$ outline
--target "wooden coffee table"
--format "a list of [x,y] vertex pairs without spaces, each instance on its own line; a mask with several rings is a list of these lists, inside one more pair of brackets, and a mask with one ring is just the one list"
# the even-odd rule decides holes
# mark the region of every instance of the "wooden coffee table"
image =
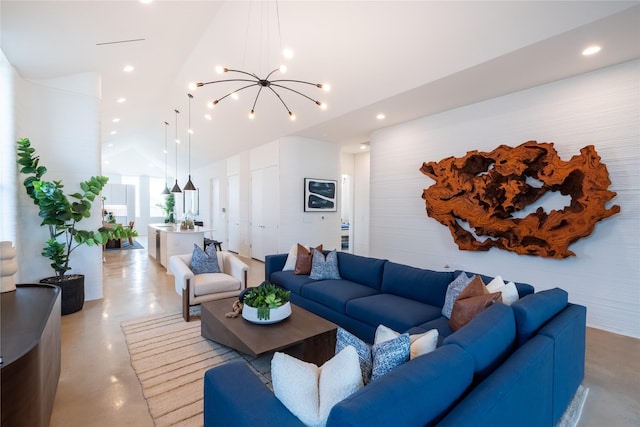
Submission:
[[337,325],[291,303],[292,313],[287,319],[275,324],[253,324],[240,316],[236,318],[225,318],[225,313],[232,311],[232,306],[237,297],[202,303],[201,316],[201,336],[255,357],[274,351],[282,351],[297,358],[320,366],[334,355],[335,349]]

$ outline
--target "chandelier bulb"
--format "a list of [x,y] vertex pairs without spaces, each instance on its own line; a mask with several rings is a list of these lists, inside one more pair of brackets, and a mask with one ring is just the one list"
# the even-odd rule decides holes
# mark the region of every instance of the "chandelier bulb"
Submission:
[[255,115],[255,114],[254,110],[251,110],[249,114],[249,118],[252,119],[254,119]]
[[279,71],[282,73],[286,73],[287,71],[287,66],[283,64],[279,66]]
[[196,83],[192,82],[188,85],[189,90],[194,90],[198,87]]
[[220,66],[216,66],[216,68],[215,69],[218,74],[224,74],[222,73],[228,72],[228,68]]
[[290,120],[293,121],[297,120],[296,119],[295,113],[294,115],[290,110],[289,112]]
[[326,103],[322,102],[319,105],[322,110],[326,110],[328,107]]

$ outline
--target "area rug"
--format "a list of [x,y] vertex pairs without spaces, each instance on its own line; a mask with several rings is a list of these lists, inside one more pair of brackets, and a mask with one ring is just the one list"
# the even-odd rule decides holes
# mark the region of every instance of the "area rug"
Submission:
[[[185,322],[180,313],[175,313],[122,322],[122,327],[131,358],[131,363],[141,384],[144,396],[147,401],[150,413],[156,426],[174,426],[187,427],[203,425],[203,377],[205,372],[212,367],[234,360],[244,360],[265,384],[271,388],[270,365],[272,354],[256,358],[244,355],[224,346],[203,338],[200,334],[200,318],[192,318],[192,322]],[[580,418],[589,389],[580,385],[557,427],[576,427]]]
[[203,425],[203,377],[205,372],[212,367],[234,360],[245,360],[266,385],[271,386],[270,369],[271,355],[255,358],[241,354],[229,348],[203,338],[200,334],[200,320],[196,318],[189,322],[185,322],[180,313],[155,316],[137,320],[125,321],[121,324],[129,351],[133,368],[139,380],[152,417],[156,426],[175,426],[186,427]]
[[104,249],[108,251],[119,250],[127,250],[140,249],[144,249],[144,247],[136,240],[133,241],[133,245],[132,245],[127,241],[129,240],[124,239],[121,244],[121,247],[114,247],[106,248]]

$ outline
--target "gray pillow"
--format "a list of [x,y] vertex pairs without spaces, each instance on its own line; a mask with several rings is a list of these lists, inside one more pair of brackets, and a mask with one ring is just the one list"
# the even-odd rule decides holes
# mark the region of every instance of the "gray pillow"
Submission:
[[310,275],[310,279],[317,280],[339,279],[341,278],[339,274],[338,265],[337,253],[335,249],[332,251],[325,257],[323,253],[314,248],[313,250],[312,265]]
[[195,275],[209,273],[220,273],[222,272],[219,265],[216,252],[214,245],[209,245],[205,251],[200,248],[197,244],[194,244],[190,268]]
[[473,279],[476,276],[468,277],[465,272],[462,272],[448,285],[445,298],[445,302],[441,311],[442,315],[448,319],[450,318],[454,303],[459,295]]
[[342,328],[338,328],[336,338],[336,348],[335,353],[337,354],[345,348],[345,347],[350,346],[354,347],[358,355],[360,367],[362,373],[363,383],[366,384],[370,381],[372,370],[372,362],[371,349],[368,344],[349,332]]

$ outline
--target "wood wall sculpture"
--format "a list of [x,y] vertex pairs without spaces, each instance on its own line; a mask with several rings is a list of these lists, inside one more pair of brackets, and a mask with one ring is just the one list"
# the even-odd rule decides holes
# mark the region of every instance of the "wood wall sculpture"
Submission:
[[[493,247],[513,251],[519,254],[535,255],[553,258],[564,258],[576,255],[567,248],[575,241],[592,233],[597,222],[620,212],[620,206],[614,205],[608,209],[604,207],[617,193],[608,190],[610,183],[607,169],[592,145],[582,148],[580,156],[574,156],[567,162],[560,159],[552,143],[540,143],[528,141],[515,148],[502,145],[490,152],[471,151],[461,158],[449,157],[437,162],[423,163],[420,171],[437,182],[423,191],[422,197],[425,201],[427,214],[449,228],[454,240],[461,250],[486,251]],[[560,211],[545,212],[542,207],[522,218],[511,216],[538,200],[545,194],[553,191],[570,196],[571,203]]]

